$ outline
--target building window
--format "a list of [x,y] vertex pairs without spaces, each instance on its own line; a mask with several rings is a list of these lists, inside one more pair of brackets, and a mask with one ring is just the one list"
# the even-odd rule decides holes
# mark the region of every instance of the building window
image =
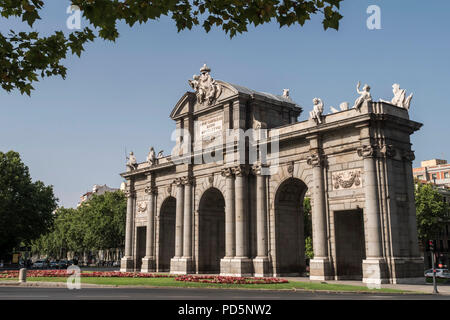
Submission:
[[450,172],[445,172],[444,175],[445,180],[446,179],[450,179]]
[[437,175],[436,174],[432,174],[431,179],[433,180],[437,180]]
[[417,178],[419,180],[423,180],[423,175],[418,175]]

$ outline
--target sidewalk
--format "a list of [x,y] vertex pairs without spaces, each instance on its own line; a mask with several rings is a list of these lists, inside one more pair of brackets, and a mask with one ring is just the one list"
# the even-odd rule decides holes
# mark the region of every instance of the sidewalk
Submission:
[[[431,294],[433,291],[433,284],[422,284],[381,284],[379,288],[384,288],[402,290],[418,292],[429,293]],[[319,283],[324,282],[331,284],[337,284],[358,286],[362,286],[366,287],[368,285],[361,281],[353,280],[335,280],[317,281],[311,280],[307,277],[282,277],[286,279],[294,281]],[[450,295],[450,284],[438,284],[437,289],[439,294]]]

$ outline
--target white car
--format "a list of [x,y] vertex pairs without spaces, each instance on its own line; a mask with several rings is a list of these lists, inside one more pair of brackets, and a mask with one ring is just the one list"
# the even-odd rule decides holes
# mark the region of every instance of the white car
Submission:
[[[448,269],[436,269],[436,277],[443,278],[450,278],[450,273]],[[429,269],[425,271],[425,277],[433,277],[433,269]]]

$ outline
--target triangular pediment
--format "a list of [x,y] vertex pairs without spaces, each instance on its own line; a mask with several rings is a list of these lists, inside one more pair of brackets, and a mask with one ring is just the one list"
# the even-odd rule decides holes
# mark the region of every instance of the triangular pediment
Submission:
[[186,92],[180,99],[175,106],[172,111],[170,115],[171,118],[174,119],[181,115],[188,114],[190,110],[190,106],[194,104],[196,98],[195,93],[191,92]]

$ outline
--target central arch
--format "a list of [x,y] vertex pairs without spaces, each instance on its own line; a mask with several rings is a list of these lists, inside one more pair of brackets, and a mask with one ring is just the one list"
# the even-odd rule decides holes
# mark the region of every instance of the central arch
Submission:
[[296,178],[289,178],[280,184],[275,196],[275,226],[276,248],[276,270],[278,275],[301,275],[305,269],[305,250],[304,227],[304,218],[303,203],[307,188],[306,184],[302,181]]
[[170,260],[174,257],[175,253],[175,229],[176,207],[176,199],[173,197],[169,197],[162,203],[159,218],[159,239],[157,268],[158,272],[166,271],[170,271]]
[[198,273],[220,273],[220,261],[225,255],[225,201],[221,192],[215,188],[210,188],[204,192],[200,200],[198,214],[199,212],[199,236]]

